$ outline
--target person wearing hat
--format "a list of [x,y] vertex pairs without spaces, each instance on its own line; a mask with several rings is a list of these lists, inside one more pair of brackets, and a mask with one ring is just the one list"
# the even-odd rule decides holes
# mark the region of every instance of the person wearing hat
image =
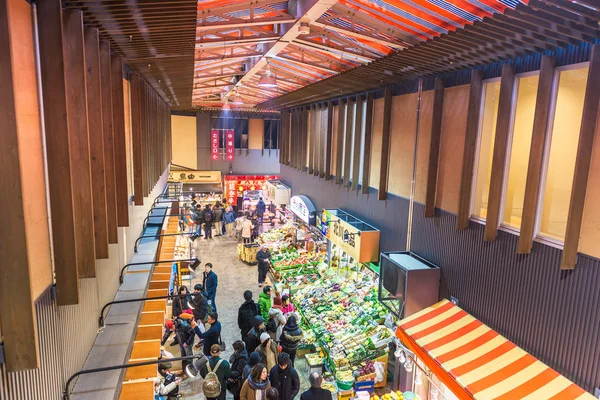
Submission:
[[[213,399],[225,400],[226,396],[227,380],[231,375],[231,367],[228,361],[221,358],[221,349],[219,344],[213,344],[210,348],[210,358],[205,366],[204,365],[200,371],[201,378],[205,378],[208,373],[208,367],[210,364],[211,371],[216,374],[220,384],[221,388],[221,392],[219,396]],[[215,371],[216,365],[220,362],[219,366]],[[212,400],[210,397],[206,399]]]
[[220,344],[221,330],[221,324],[218,320],[218,314],[215,312],[208,314],[208,323],[211,325],[209,329],[204,332],[202,332],[198,325],[192,320],[192,328],[195,333],[199,338],[204,340],[203,345],[203,354],[210,358],[211,354],[211,350],[214,344]]
[[250,355],[248,359],[248,362],[243,371],[242,376],[242,380],[244,381],[247,379],[250,374],[252,369],[255,365],[259,364],[261,360],[261,356],[260,353],[253,351]]
[[283,327],[286,323],[286,318],[282,311],[282,298],[277,294],[273,299],[273,304],[268,314],[268,321],[266,325],[267,331],[271,337],[275,342],[279,343]]
[[283,327],[280,344],[284,352],[290,355],[290,360],[293,367],[297,350],[297,349],[300,342],[303,338],[303,332],[297,323],[297,318],[295,314],[290,314],[287,319],[286,325]]
[[228,389],[232,394],[235,400],[239,400],[241,388],[244,380],[242,379],[243,373],[248,362],[248,353],[243,342],[241,340],[237,340],[232,345],[234,352],[230,357],[229,361],[231,368],[231,376],[228,381]]
[[168,362],[158,364],[158,376],[154,382],[155,394],[165,396],[167,400],[172,400],[177,399],[179,391],[179,386],[182,380],[173,374],[169,371],[172,367],[172,363]]
[[265,320],[262,316],[258,315],[253,318],[253,328],[248,332],[245,343],[246,345],[246,349],[255,349],[260,343],[260,337],[263,332],[265,332]]
[[269,372],[273,367],[277,365],[277,361],[279,353],[278,345],[273,341],[268,333],[265,332],[260,335],[260,340],[261,344],[256,347],[255,351],[261,354],[261,362],[267,366]]

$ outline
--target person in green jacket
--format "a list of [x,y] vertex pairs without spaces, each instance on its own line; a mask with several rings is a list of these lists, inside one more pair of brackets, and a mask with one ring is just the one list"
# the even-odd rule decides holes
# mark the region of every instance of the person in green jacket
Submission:
[[220,361],[221,349],[219,344],[213,344],[210,350],[211,356],[206,365],[201,368],[200,374],[204,379],[208,373],[208,365],[210,365],[212,371],[216,374],[219,381],[221,387],[221,391],[220,396],[214,399],[225,400],[226,396],[227,383],[227,379],[231,376],[231,366],[227,360],[222,360],[222,361],[218,369],[215,372],[215,365]]
[[269,311],[272,306],[271,293],[272,289],[271,286],[265,286],[262,293],[260,293],[258,302],[261,316],[267,321],[269,316]]

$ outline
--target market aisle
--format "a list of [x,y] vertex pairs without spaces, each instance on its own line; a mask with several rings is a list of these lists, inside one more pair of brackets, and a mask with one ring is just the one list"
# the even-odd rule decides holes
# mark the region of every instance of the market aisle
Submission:
[[[213,264],[213,270],[218,276],[219,282],[216,301],[219,318],[222,325],[222,337],[228,348],[222,357],[228,360],[233,351],[232,343],[241,338],[237,323],[237,315],[239,306],[243,303],[243,291],[251,290],[256,301],[261,290],[258,286],[256,266],[249,266],[238,259],[237,246],[238,241],[221,237],[217,237],[211,240],[197,239],[197,253],[202,263],[196,278],[192,285],[202,282],[202,272],[205,263],[209,262]],[[202,392],[202,379],[184,381],[181,386],[180,392],[185,400],[200,400],[205,398]],[[305,374],[300,370],[301,385],[303,389],[308,386]],[[178,354],[178,346],[170,347],[167,342],[166,349]],[[228,391],[227,398],[234,399]]]

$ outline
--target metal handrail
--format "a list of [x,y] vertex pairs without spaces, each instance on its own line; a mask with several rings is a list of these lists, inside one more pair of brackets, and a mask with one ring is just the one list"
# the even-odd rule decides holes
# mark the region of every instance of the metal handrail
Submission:
[[131,299],[121,300],[115,300],[105,304],[102,308],[100,312],[100,317],[99,315],[98,322],[99,328],[104,328],[104,312],[110,305],[114,304],[118,304],[134,302],[144,302],[148,300],[156,300],[178,298],[185,298],[191,294],[184,294],[182,295],[178,294],[175,295],[169,295],[153,297],[148,297]]
[[130,368],[155,364],[160,364],[170,362],[196,359],[204,357],[202,353],[199,353],[195,355],[174,358],[164,359],[159,359],[150,361],[146,361],[121,365],[117,365],[113,366],[81,370],[72,375],[67,381],[63,393],[63,400],[69,400],[70,398],[69,387],[73,380],[79,376],[86,374],[109,371],[113,370]]
[[124,279],[123,276],[124,272],[129,266],[140,265],[152,264],[154,265],[164,263],[182,262],[181,261],[187,262],[196,261],[196,259],[199,264],[200,260],[196,257],[196,258],[183,259],[165,260],[156,261],[148,262],[143,262],[131,263],[124,265],[120,271],[119,284],[123,284]]
[[179,217],[188,216],[185,214],[166,214],[163,216],[148,216],[144,219],[143,224],[143,229],[146,229],[147,225],[148,222],[150,218],[154,218],[171,217]]
[[155,238],[169,236],[176,236],[191,235],[195,232],[183,232],[179,233],[170,234],[150,235],[144,235],[137,238],[134,244],[134,253],[137,253],[138,245],[139,241],[144,238]]

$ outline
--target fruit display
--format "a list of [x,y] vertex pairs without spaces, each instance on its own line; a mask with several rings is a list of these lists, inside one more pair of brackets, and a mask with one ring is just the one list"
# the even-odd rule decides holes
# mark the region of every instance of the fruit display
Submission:
[[420,397],[413,392],[404,392],[404,393],[398,390],[399,391],[393,391],[389,393],[382,395],[381,397],[377,395],[373,395],[370,400],[420,400]]
[[310,265],[284,271],[280,273],[279,281],[282,285],[292,287],[296,287],[314,283],[316,281],[321,278],[319,271],[315,265]]
[[282,252],[273,256],[273,267],[276,271],[280,271],[297,268],[309,265],[316,265],[321,262],[326,258],[326,254],[322,253],[318,253],[301,251],[294,251]]

